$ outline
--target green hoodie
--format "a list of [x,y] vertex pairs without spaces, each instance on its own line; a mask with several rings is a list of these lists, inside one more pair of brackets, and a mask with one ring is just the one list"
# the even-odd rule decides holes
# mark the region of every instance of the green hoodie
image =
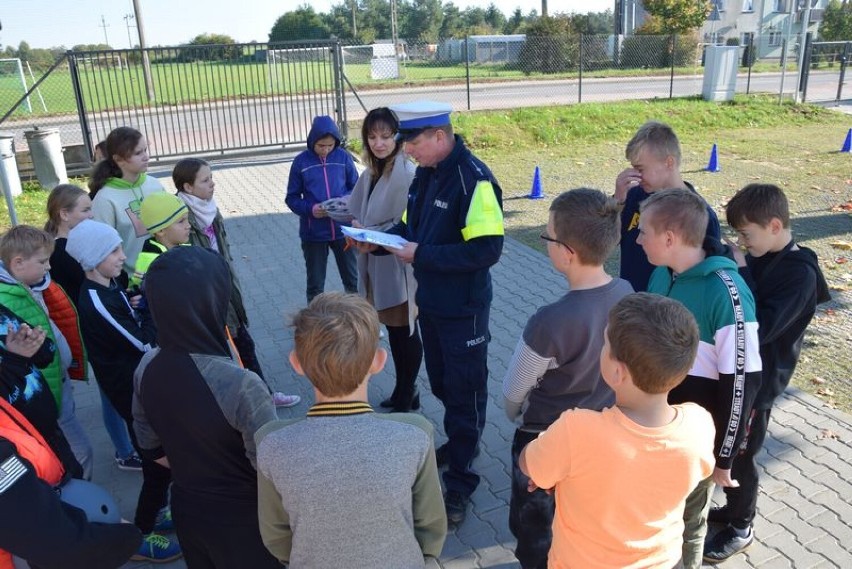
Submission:
[[748,417],[761,380],[761,364],[755,303],[752,293],[740,276],[735,262],[724,256],[708,256],[702,262],[675,276],[669,267],[657,267],[651,275],[647,291],[678,300],[688,308],[696,319],[700,333],[700,342],[696,359],[685,380],[669,393],[670,403],[694,402],[701,405],[710,412],[716,425],[716,445],[717,467],[728,469],[744,436]]

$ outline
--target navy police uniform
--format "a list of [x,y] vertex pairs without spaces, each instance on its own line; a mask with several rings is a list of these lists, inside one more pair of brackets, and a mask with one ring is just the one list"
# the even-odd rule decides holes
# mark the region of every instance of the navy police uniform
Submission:
[[[426,367],[432,391],[445,407],[444,425],[447,436],[448,469],[444,474],[445,489],[469,497],[480,481],[471,466],[485,422],[487,395],[487,346],[490,339],[489,318],[492,290],[489,268],[499,260],[503,243],[503,222],[501,189],[489,168],[472,154],[457,135],[452,152],[434,167],[418,167],[409,192],[408,206],[401,223],[391,230],[418,245],[413,262],[414,275],[418,284],[416,297],[423,340]],[[425,129],[449,124],[450,107],[440,103],[421,102],[390,107],[399,117],[401,138],[413,138]]]

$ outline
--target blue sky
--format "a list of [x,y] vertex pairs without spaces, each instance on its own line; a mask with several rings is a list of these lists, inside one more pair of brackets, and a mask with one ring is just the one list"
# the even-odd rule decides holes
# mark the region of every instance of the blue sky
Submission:
[[[33,47],[72,46],[76,44],[104,43],[104,30],[111,46],[121,49],[129,47],[128,30],[124,16],[133,13],[132,0],[0,0],[0,19],[4,28],[0,33],[0,44],[17,46],[22,39]],[[207,0],[140,0],[143,12],[146,41],[149,45],[171,45],[183,43],[201,33],[226,33],[239,42],[266,41],[272,25],[279,16],[309,2],[319,12],[327,12],[331,5],[341,4],[342,0],[245,0],[234,2],[223,2]],[[600,11],[613,8],[615,0],[548,0],[549,13]],[[519,5],[526,12],[534,8],[540,10],[540,0],[493,0],[494,4],[507,16]],[[473,6],[487,7],[492,0],[454,0],[455,4],[462,8]],[[226,5],[240,7],[236,11]],[[136,33],[135,28],[130,28],[131,35]],[[107,28],[102,27],[101,15]]]

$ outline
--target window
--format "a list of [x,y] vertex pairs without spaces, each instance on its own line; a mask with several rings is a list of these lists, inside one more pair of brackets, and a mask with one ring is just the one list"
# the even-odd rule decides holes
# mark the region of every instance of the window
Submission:
[[754,0],[743,0],[742,11],[743,12],[753,12],[754,10]]
[[774,0],[774,12],[779,13],[784,13],[788,12],[788,0]]
[[768,43],[770,47],[777,47],[781,46],[782,42],[782,33],[778,31],[770,31],[769,36]]

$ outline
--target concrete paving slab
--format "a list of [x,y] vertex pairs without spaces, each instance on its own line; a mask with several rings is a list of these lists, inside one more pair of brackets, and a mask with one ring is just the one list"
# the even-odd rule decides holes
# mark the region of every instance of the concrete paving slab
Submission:
[[[793,390],[782,396],[773,414],[767,448],[759,457],[764,476],[755,531],[756,541],[747,552],[719,565],[726,569],[792,567],[800,568],[852,568],[852,487],[849,483],[852,436],[852,417],[832,409],[807,394]],[[303,396],[300,406],[279,411],[280,418],[304,414],[314,399],[309,384],[291,371],[286,359],[293,338],[286,318],[304,304],[305,278],[297,231],[297,219],[283,204],[290,158],[214,164],[217,200],[224,216],[263,368],[277,389]],[[473,499],[472,511],[464,525],[450,532],[440,562],[444,568],[518,568],[512,554],[515,543],[507,528],[509,492],[506,481],[511,468],[509,446],[514,428],[502,414],[501,378],[527,318],[541,305],[559,297],[567,289],[563,278],[552,270],[545,255],[507,238],[502,259],[493,269],[494,289],[488,411],[483,453],[476,463],[486,476]],[[115,494],[124,516],[131,520],[142,475],[118,471],[112,459],[113,450],[102,425],[95,385],[76,385],[77,407],[96,449],[95,480]],[[431,395],[423,368],[419,380],[425,416],[435,424],[439,444],[444,439],[441,407]],[[371,382],[369,396],[374,405],[390,393],[393,383],[392,364]],[[334,265],[329,264],[327,290],[343,290]],[[185,567],[183,560],[158,566],[173,569]],[[141,569],[148,564],[130,563],[124,567]],[[168,172],[156,173],[169,186]]]

